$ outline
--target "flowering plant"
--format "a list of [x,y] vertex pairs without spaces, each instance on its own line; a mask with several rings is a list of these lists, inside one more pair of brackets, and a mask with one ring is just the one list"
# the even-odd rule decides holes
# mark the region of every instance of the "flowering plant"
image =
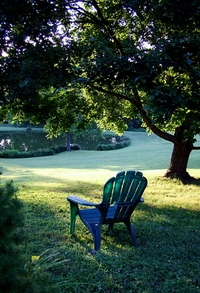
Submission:
[[39,260],[40,256],[32,256],[31,261],[32,259],[32,263],[33,265],[35,261]]
[[42,255],[36,256],[37,255],[31,256],[31,262],[29,261],[25,264],[24,268],[26,272],[29,279],[33,281],[38,281],[41,279],[42,275],[48,274],[48,270],[53,267],[56,266],[66,263],[66,264],[68,268],[69,262],[69,261],[63,258],[65,254],[60,250],[62,249],[53,250],[55,249],[48,249],[41,254]]
[[47,270],[52,267],[63,263],[68,263],[68,260],[63,259],[63,254],[62,256],[61,251],[57,250],[48,249],[41,254],[42,255],[37,256],[33,256],[31,257],[32,265],[36,267],[37,268],[41,268],[41,267],[46,270]]

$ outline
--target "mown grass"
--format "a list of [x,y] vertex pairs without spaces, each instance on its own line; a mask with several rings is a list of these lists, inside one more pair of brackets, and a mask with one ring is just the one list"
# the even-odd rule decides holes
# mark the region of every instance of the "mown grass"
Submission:
[[[59,154],[51,157],[20,159],[0,159],[3,169],[2,182],[12,178],[19,189],[18,196],[24,203],[23,211],[25,218],[25,224],[24,231],[27,239],[21,246],[28,260],[33,255],[39,255],[48,248],[62,249],[67,262],[61,265],[49,269],[49,276],[47,282],[54,292],[143,292],[147,293],[154,292],[200,292],[200,203],[199,190],[200,180],[185,184],[177,180],[168,180],[161,177],[168,167],[172,146],[152,136],[148,136],[144,133],[129,133],[129,137],[133,140],[131,146],[121,150],[102,152],[82,151]],[[69,236],[69,205],[66,199],[68,195],[74,194],[95,202],[101,202],[103,183],[120,170],[137,169],[143,172],[149,181],[143,197],[146,201],[138,206],[132,216],[132,223],[135,230],[139,248],[135,249],[132,245],[130,237],[124,225],[118,223],[110,233],[105,225],[102,230],[101,250],[93,254],[93,237],[78,218],[74,236]],[[190,174],[200,179],[199,161],[195,153],[190,162]]]

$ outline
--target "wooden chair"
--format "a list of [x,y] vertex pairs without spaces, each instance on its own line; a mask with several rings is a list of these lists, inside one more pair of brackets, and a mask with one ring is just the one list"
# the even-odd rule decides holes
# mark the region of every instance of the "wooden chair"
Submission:
[[[135,247],[138,247],[136,240],[135,233],[133,228],[130,222],[130,217],[136,206],[140,202],[144,202],[144,199],[141,197],[147,185],[147,180],[141,172],[135,171],[124,171],[119,173],[114,177],[110,179],[105,183],[103,191],[103,198],[101,203],[96,204],[80,198],[76,196],[70,196],[66,199],[70,202],[70,234],[73,234],[75,226],[75,221],[77,216],[80,216],[81,219],[86,226],[91,232],[93,236],[94,240],[94,250],[100,250],[101,240],[101,226],[106,223],[111,230],[115,223],[123,222],[126,226],[132,238]],[[79,209],[79,205],[90,207],[91,208]]]

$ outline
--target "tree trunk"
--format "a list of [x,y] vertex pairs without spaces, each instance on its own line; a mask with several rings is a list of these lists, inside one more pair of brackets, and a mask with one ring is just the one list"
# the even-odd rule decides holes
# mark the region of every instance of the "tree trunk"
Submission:
[[[165,173],[164,177],[168,177],[172,178],[176,177],[182,180],[190,180],[195,178],[190,176],[187,172],[187,166],[190,154],[193,149],[200,149],[200,147],[194,147],[192,141],[192,136],[185,137],[185,133],[189,130],[192,125],[192,121],[183,122],[182,125],[176,128],[174,135],[163,131],[153,124],[151,119],[148,117],[147,113],[144,108],[137,90],[134,93],[135,100],[133,101],[129,100],[138,110],[144,121],[147,125],[151,131],[161,138],[171,142],[174,144],[174,147],[169,167],[166,173]],[[122,97],[117,96],[120,98]]]
[[70,142],[70,132],[67,132],[67,151],[71,151]]
[[168,177],[173,178],[173,177],[178,178],[182,180],[188,180],[193,178],[187,173],[187,166],[190,154],[192,150],[193,146],[191,142],[192,141],[187,140],[189,141],[185,142],[174,144],[174,146],[170,163],[169,167],[167,171],[164,176],[164,177]]

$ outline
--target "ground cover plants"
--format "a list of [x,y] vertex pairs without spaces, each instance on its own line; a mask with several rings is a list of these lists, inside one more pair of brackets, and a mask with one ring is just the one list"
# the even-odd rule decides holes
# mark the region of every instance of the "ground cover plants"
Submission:
[[[171,145],[163,142],[154,136],[149,136],[145,133],[126,133],[131,138],[131,145],[127,148],[114,151],[100,152],[90,151],[66,152],[50,157],[19,159],[0,159],[2,170],[1,180],[2,184],[12,178],[18,190],[17,196],[23,203],[22,209],[24,216],[24,227],[22,228],[25,238],[19,247],[24,256],[25,263],[31,268],[39,267],[39,259],[35,261],[35,265],[31,265],[31,256],[39,256],[48,249],[47,256],[59,252],[64,261],[48,269],[45,276],[46,284],[50,292],[128,292],[143,292],[147,293],[156,292],[190,292],[195,293],[200,291],[200,258],[199,254],[200,244],[200,203],[199,192],[200,180],[195,180],[189,184],[183,183],[176,179],[172,180],[161,178],[168,166],[169,155],[171,151]],[[139,249],[135,249],[132,245],[130,237],[124,225],[119,223],[110,233],[105,226],[102,230],[101,251],[93,252],[93,241],[92,236],[84,226],[81,221],[77,220],[74,236],[69,236],[69,204],[66,199],[68,195],[74,194],[95,202],[100,202],[102,197],[102,188],[106,180],[115,175],[118,171],[136,169],[142,171],[149,181],[144,196],[145,203],[138,205],[132,217],[132,222],[135,229]],[[197,157],[191,157],[189,174],[200,179],[200,172]],[[33,292],[41,292],[38,286],[32,286]],[[32,282],[37,284],[38,279],[31,278]],[[39,275],[40,270],[36,270]]]

